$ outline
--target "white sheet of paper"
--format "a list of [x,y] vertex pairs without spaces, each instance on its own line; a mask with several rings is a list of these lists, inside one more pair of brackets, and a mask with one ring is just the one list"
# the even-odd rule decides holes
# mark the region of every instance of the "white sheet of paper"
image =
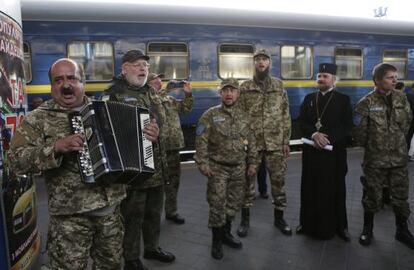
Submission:
[[[314,146],[315,144],[313,140],[308,140],[310,139],[304,138],[302,137],[301,139],[303,143]],[[334,150],[333,149],[333,146],[331,145],[325,145],[325,147],[323,149],[330,151]]]

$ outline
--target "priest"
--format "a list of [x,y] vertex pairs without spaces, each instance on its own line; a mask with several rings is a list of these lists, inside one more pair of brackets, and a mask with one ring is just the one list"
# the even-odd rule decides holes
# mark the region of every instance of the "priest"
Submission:
[[319,65],[316,83],[318,91],[308,94],[301,105],[299,119],[301,129],[303,137],[311,141],[312,144],[303,144],[302,161],[301,194],[300,225],[295,229],[298,234],[302,233],[320,239],[330,239],[336,235],[345,241],[349,241],[346,207],[346,191],[345,178],[347,171],[347,154],[346,147],[351,134],[352,124],[352,110],[349,97],[337,91],[335,87],[337,66],[331,63],[323,63]]

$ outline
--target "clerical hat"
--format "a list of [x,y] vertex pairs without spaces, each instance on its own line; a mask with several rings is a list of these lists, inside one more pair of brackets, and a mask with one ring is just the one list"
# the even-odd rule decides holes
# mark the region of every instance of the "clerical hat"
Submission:
[[319,66],[318,73],[329,73],[333,75],[336,75],[337,67],[337,65],[332,63],[320,63]]

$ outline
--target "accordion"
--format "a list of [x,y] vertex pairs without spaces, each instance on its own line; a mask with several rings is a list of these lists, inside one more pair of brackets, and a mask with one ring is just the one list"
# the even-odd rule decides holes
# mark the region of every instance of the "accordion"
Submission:
[[71,113],[69,117],[73,133],[79,133],[83,135],[85,139],[83,149],[78,153],[77,157],[82,179],[86,183],[96,183],[100,184],[119,183],[129,183],[137,181],[141,181],[151,176],[154,172],[154,166],[153,147],[151,142],[145,138],[143,131],[146,125],[150,123],[150,119],[149,110],[122,103],[107,101],[93,101],[86,105],[78,112]]

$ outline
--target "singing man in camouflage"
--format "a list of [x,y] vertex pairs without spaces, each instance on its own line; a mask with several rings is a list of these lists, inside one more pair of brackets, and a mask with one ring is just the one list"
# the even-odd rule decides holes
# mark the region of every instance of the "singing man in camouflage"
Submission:
[[391,203],[395,214],[396,228],[395,238],[414,250],[414,238],[408,228],[407,221],[410,214],[410,209],[408,201],[409,183],[407,164],[408,160],[406,138],[412,118],[410,106],[405,94],[395,89],[397,81],[397,70],[392,64],[382,63],[373,68],[373,78],[375,89],[362,98],[356,105],[354,119],[354,138],[358,146],[364,147],[364,157],[362,165],[365,177],[362,183],[366,193],[362,200],[364,211],[364,221],[363,230],[359,239],[361,245],[370,245],[373,237],[374,214],[381,209],[382,189],[384,183],[389,183]]
[[221,105],[213,107],[206,111],[200,119],[196,131],[196,153],[194,157],[201,173],[208,177],[207,198],[210,208],[208,226],[212,228],[213,240],[211,254],[213,258],[219,259],[223,258],[222,243],[237,249],[242,248],[242,243],[231,234],[231,224],[236,212],[241,208],[246,182],[246,174],[251,177],[255,175],[258,162],[256,149],[252,139],[252,134],[248,126],[247,115],[235,104],[240,94],[238,81],[231,78],[223,81],[220,87]]
[[180,100],[168,95],[168,91],[176,90],[167,86],[167,88],[162,90],[162,83],[161,78],[165,75],[161,74],[150,73],[148,77],[148,82],[161,96],[163,106],[166,112],[166,122],[162,130],[165,134],[166,141],[165,144],[168,166],[168,178],[165,182],[164,188],[165,194],[165,213],[166,219],[174,222],[177,224],[181,224],[185,223],[185,219],[177,213],[177,201],[180,178],[180,157],[179,150],[184,147],[184,137],[180,121],[179,115],[191,112],[193,104],[192,88],[190,82],[184,82],[184,85],[182,89],[184,93],[184,99]]
[[166,263],[174,261],[175,257],[172,253],[165,251],[159,247],[160,225],[164,194],[163,186],[167,167],[163,131],[166,120],[165,111],[162,105],[162,99],[157,93],[147,82],[149,66],[149,57],[138,50],[130,50],[123,55],[122,60],[122,67],[121,74],[115,78],[113,83],[108,89],[104,91],[103,100],[110,100],[124,103],[149,109],[151,116],[156,119],[160,130],[160,135],[157,141],[153,143],[153,148],[155,167],[155,174],[150,178],[143,181],[135,181],[130,183],[127,188],[127,196],[121,205],[121,212],[124,219],[125,231],[125,235],[123,243],[123,255],[125,262],[124,270],[143,270],[147,269],[142,263],[140,259],[141,247],[141,231],[143,236],[144,250],[143,257],[147,259],[154,259]]
[[[11,142],[10,163],[17,174],[26,174],[43,172],[48,196],[48,205],[50,217],[47,249],[50,260],[50,269],[87,269],[89,255],[93,262],[92,269],[109,269],[116,270],[120,269],[122,251],[123,227],[119,207],[121,201],[125,196],[125,185],[116,184],[105,186],[90,185],[82,182],[76,155],[78,151],[83,149],[83,137],[79,134],[72,134],[68,114],[79,109],[90,100],[85,96],[85,78],[83,68],[71,59],[62,58],[56,61],[49,70],[52,100],[46,101],[28,115],[18,128]],[[145,132],[148,139],[154,141],[158,136],[158,128],[156,124],[151,124]]]
[[[283,216],[287,203],[284,187],[284,178],[287,167],[286,160],[290,153],[289,144],[291,132],[291,123],[288,100],[287,94],[283,87],[282,81],[276,78],[270,76],[271,56],[269,52],[265,49],[259,49],[254,55],[255,73],[253,79],[245,82],[240,87],[241,91],[240,102],[243,109],[248,112],[250,120],[250,127],[254,134],[256,147],[259,153],[259,159],[264,158],[267,170],[269,174],[274,207],[274,224],[284,235],[292,235],[291,229],[285,221]],[[241,223],[237,232],[240,237],[246,237],[249,226],[249,210],[253,203],[255,195],[254,178],[248,176],[247,181],[247,188],[243,205]]]

